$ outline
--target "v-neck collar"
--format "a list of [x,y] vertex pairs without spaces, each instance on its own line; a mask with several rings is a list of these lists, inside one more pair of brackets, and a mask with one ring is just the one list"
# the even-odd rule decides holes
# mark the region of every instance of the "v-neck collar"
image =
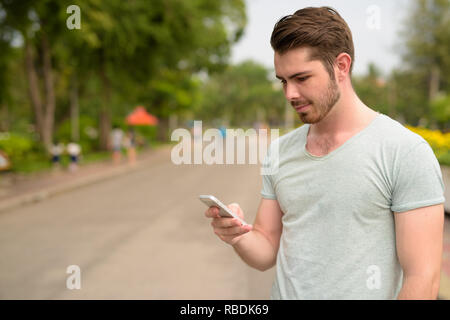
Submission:
[[376,112],[378,113],[376,117],[364,128],[360,131],[355,134],[348,139],[341,145],[337,148],[327,154],[323,156],[317,156],[313,155],[306,149],[307,139],[308,134],[310,129],[310,124],[306,124],[306,127],[307,126],[303,132],[304,136],[304,143],[302,147],[304,154],[308,157],[313,160],[319,160],[319,161],[328,159],[341,150],[345,148],[356,140],[362,135],[370,129],[382,116],[381,112]]

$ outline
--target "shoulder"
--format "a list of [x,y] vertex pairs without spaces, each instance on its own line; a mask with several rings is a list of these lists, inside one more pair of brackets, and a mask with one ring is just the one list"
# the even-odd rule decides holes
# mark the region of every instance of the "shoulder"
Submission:
[[378,120],[375,132],[374,137],[383,147],[391,152],[400,153],[404,154],[409,152],[418,146],[424,144],[428,144],[426,140],[422,137],[416,133],[412,131],[406,127],[398,121],[384,114],[380,114],[380,118]]

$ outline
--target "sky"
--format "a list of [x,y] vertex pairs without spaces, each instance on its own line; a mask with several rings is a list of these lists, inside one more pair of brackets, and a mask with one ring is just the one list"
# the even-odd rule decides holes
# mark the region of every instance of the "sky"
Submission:
[[318,0],[245,0],[248,20],[244,35],[238,43],[233,46],[231,60],[233,64],[248,59],[254,60],[273,70],[273,51],[270,45],[270,37],[275,23],[285,15],[292,14],[299,9],[310,6],[329,6],[337,10],[351,28],[355,50],[355,58],[353,72],[356,75],[366,74],[368,63],[373,62],[384,74],[388,74],[400,61],[399,47],[402,43],[398,33],[401,28],[411,1],[405,0],[330,0],[326,1]]

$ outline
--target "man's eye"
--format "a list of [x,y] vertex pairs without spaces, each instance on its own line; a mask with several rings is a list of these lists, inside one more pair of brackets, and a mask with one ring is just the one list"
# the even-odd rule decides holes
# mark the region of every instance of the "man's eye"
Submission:
[[308,79],[310,76],[305,76],[307,77],[302,77],[296,79],[302,82]]

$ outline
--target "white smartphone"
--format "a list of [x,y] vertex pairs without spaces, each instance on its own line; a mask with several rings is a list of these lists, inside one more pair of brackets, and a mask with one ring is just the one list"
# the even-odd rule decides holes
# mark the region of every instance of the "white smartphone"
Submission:
[[214,206],[219,208],[219,215],[223,217],[229,217],[234,218],[240,221],[243,225],[247,225],[247,223],[234,213],[227,207],[215,197],[211,195],[200,195],[199,198],[203,203],[210,207]]

